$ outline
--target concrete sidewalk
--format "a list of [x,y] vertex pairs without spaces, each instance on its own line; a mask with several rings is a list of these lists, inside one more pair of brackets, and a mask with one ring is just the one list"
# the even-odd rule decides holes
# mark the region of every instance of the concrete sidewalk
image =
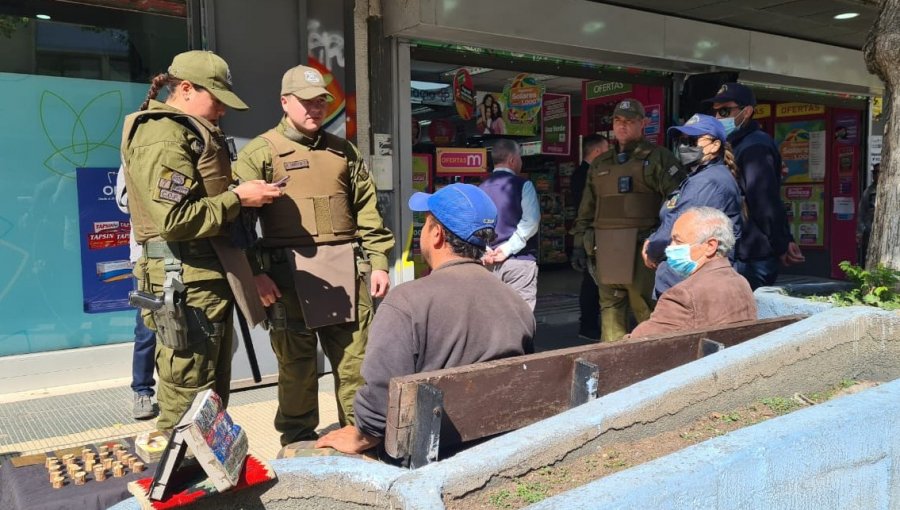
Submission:
[[[132,393],[129,379],[113,379],[99,382],[51,388],[28,392],[0,394],[0,462],[11,456],[43,452],[64,447],[78,446],[103,440],[134,436],[138,433],[154,429],[155,420],[137,421],[132,418]],[[572,285],[573,275],[566,271],[545,273],[542,284],[545,294],[539,296],[535,314],[539,326],[534,345],[538,351],[574,346],[585,342],[577,338],[578,296],[560,291]],[[250,451],[262,459],[274,459],[280,448],[279,436],[273,425],[277,402],[277,387],[269,385],[232,392],[228,409],[235,422],[244,427],[248,435]],[[337,413],[331,374],[324,374],[319,380],[320,433],[337,427]]]
[[[75,388],[67,387],[53,388],[36,392],[0,396],[0,462],[9,456],[43,452],[64,447],[77,446],[109,439],[132,436],[155,428],[155,420],[137,421],[132,418],[132,392],[128,380],[109,380]],[[241,425],[247,433],[251,452],[263,459],[274,459],[280,447],[279,436],[272,425],[277,405],[277,386],[266,386],[232,392],[228,410],[235,422]],[[337,427],[337,411],[333,393],[333,380],[330,374],[321,376],[319,389],[320,431]]]

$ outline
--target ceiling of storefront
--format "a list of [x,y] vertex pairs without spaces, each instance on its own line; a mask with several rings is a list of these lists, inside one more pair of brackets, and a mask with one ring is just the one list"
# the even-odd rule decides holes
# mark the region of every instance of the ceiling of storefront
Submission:
[[[646,0],[608,1],[592,0],[598,2],[712,23],[813,41],[856,49],[861,49],[877,14],[877,8],[854,0]],[[855,11],[860,16],[847,20],[835,20],[834,15]]]

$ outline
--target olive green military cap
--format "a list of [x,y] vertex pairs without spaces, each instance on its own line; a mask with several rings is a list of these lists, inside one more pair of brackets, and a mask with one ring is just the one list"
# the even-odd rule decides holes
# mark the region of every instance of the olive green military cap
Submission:
[[314,68],[306,66],[300,65],[288,70],[283,76],[281,94],[282,96],[290,94],[294,95],[301,99],[310,100],[325,94],[330,102],[335,98],[325,89],[326,84],[324,79],[320,72]]
[[168,74],[200,86],[208,90],[213,96],[226,105],[236,110],[246,110],[250,107],[240,99],[232,90],[232,79],[228,64],[220,57],[211,51],[193,50],[176,55],[173,60],[168,70]]
[[626,99],[619,102],[615,107],[613,115],[616,116],[622,116],[628,118],[632,118],[641,119],[645,117],[645,110],[643,104],[634,99]]

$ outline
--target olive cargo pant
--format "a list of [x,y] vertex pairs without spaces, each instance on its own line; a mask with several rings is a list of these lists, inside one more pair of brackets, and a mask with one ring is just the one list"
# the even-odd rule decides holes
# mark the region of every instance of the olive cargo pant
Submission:
[[634,269],[634,275],[631,284],[598,284],[599,291],[601,342],[620,340],[627,332],[627,308],[629,304],[638,324],[648,319],[653,309],[652,295],[655,275],[654,271],[645,266],[638,248]]
[[317,344],[317,333],[324,352],[331,364],[340,426],[354,423],[353,400],[357,391],[365,382],[360,373],[367,342],[368,331],[372,320],[372,303],[368,288],[358,278],[357,322],[320,327],[315,331],[308,330],[304,324],[299,300],[296,293],[290,262],[273,262],[268,274],[278,287],[282,295],[269,309],[271,319],[276,306],[283,306],[287,328],[281,328],[273,320],[270,332],[270,341],[279,365],[278,400],[279,404],[273,424],[280,435],[282,446],[298,441],[317,438],[315,431],[319,423],[318,400]]
[[[227,408],[230,388],[233,332],[232,321],[233,299],[231,290],[225,278],[190,283],[186,285],[186,306],[200,309],[211,323],[224,322],[222,337],[208,336],[201,330],[192,327],[189,331],[190,348],[182,350],[174,350],[162,344],[157,335],[155,358],[159,381],[157,396],[160,412],[156,427],[161,431],[170,431],[189,407],[197,394],[211,388],[221,397],[223,404]],[[151,329],[157,330],[149,311],[143,310],[144,321]],[[162,286],[152,285],[152,291],[158,295],[162,294]]]

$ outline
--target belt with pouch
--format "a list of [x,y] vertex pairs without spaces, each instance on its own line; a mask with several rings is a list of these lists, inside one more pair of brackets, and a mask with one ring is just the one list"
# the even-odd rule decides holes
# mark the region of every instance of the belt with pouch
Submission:
[[211,244],[207,240],[202,239],[198,240],[165,242],[167,241],[148,241],[143,244],[144,254],[147,258],[154,259],[162,259],[171,258],[178,259],[204,257],[215,257],[216,253]]

